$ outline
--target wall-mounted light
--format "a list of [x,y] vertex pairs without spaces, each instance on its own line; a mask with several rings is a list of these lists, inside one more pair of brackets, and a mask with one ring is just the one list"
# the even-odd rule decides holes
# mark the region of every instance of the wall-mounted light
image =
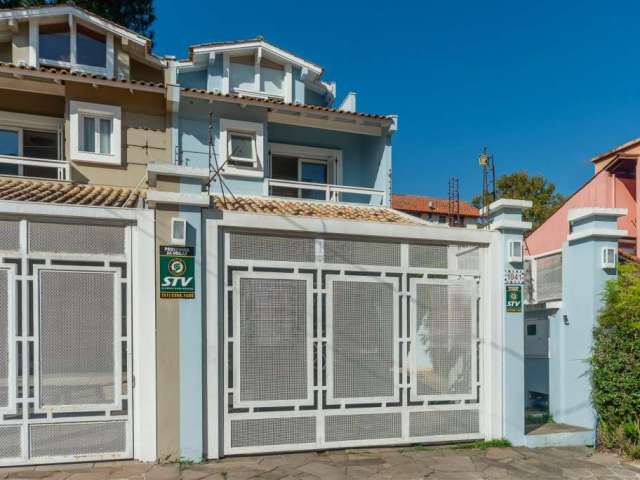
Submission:
[[509,247],[508,262],[512,263],[519,262],[523,262],[523,246],[522,241],[518,240],[510,240],[509,243]]
[[617,252],[615,248],[611,247],[603,247],[602,250],[601,267],[604,269],[612,269],[616,268],[617,260]]
[[181,218],[173,217],[171,220],[171,242],[175,245],[184,246],[186,242],[186,220]]

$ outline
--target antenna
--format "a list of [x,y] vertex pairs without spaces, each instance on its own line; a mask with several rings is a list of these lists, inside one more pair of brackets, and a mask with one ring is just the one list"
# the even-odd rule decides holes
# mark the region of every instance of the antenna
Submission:
[[225,188],[228,193],[233,199],[234,201],[238,201],[231,190],[226,184],[223,179],[221,172],[224,167],[228,162],[228,158],[219,166],[218,160],[213,148],[213,136],[212,132],[213,126],[213,111],[210,109],[208,116],[208,156],[209,170],[210,176],[206,185],[209,189],[210,184],[218,180],[220,184],[220,188],[223,204],[227,207],[227,202],[225,192]]
[[459,179],[456,177],[450,177],[448,187],[449,185],[448,206],[448,218],[449,226],[457,226],[461,225],[460,209],[459,186]]
[[481,200],[482,204],[482,217],[484,225],[488,225],[489,221],[488,210],[489,205],[496,200],[495,177],[495,165],[493,155],[489,153],[486,146],[485,146],[478,160],[482,170],[482,196]]

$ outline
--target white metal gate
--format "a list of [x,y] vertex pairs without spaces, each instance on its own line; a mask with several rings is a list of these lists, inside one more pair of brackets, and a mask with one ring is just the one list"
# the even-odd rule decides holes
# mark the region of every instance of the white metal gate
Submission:
[[53,223],[37,220],[0,219],[0,464],[67,462],[132,457],[132,433],[129,394],[131,383],[131,350],[130,227],[124,225],[75,223]]
[[480,410],[480,368],[478,296],[483,249],[472,245],[410,244],[397,240],[366,240],[354,238],[319,238],[234,231],[224,233],[225,266],[224,309],[224,454],[230,454],[474,439],[483,437]]

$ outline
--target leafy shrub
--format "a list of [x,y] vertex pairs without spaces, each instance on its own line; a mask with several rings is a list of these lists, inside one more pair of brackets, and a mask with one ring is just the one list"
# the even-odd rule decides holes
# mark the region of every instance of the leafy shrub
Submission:
[[593,403],[599,418],[598,431],[598,438],[601,445],[607,448],[618,449],[621,453],[634,458],[640,458],[640,267],[634,264],[620,265],[618,279],[607,284],[604,297],[605,304],[600,313],[598,325],[594,331],[594,344],[592,358]]

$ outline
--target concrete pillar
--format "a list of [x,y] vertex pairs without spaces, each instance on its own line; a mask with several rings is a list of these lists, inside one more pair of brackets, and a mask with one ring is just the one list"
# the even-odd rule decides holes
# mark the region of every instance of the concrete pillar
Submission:
[[[486,340],[491,344],[490,352],[492,357],[490,361],[493,381],[485,387],[497,390],[492,396],[492,403],[501,404],[501,409],[490,406],[500,417],[497,421],[501,422],[501,436],[515,445],[524,445],[524,426],[525,408],[524,385],[524,337],[523,333],[524,304],[524,282],[522,245],[524,232],[531,228],[531,223],[522,221],[522,212],[533,204],[529,201],[501,199],[488,206],[490,228],[498,233],[493,241],[491,252],[491,282],[499,292],[491,297],[495,304],[492,309],[493,318],[485,320],[491,323],[491,337]],[[514,299],[520,291],[519,305]],[[492,437],[497,437],[497,430],[493,429]],[[519,251],[514,252],[519,243]],[[519,257],[512,255],[520,252]]]
[[596,419],[591,404],[591,382],[588,363],[592,347],[592,332],[597,322],[598,313],[602,305],[602,295],[606,282],[616,277],[616,268],[602,268],[603,249],[612,247],[617,254],[619,238],[626,235],[626,231],[617,229],[617,219],[626,214],[626,209],[606,208],[579,208],[569,210],[570,233],[562,249],[562,306],[550,325],[549,387],[550,413],[556,422],[591,429],[595,428]]

